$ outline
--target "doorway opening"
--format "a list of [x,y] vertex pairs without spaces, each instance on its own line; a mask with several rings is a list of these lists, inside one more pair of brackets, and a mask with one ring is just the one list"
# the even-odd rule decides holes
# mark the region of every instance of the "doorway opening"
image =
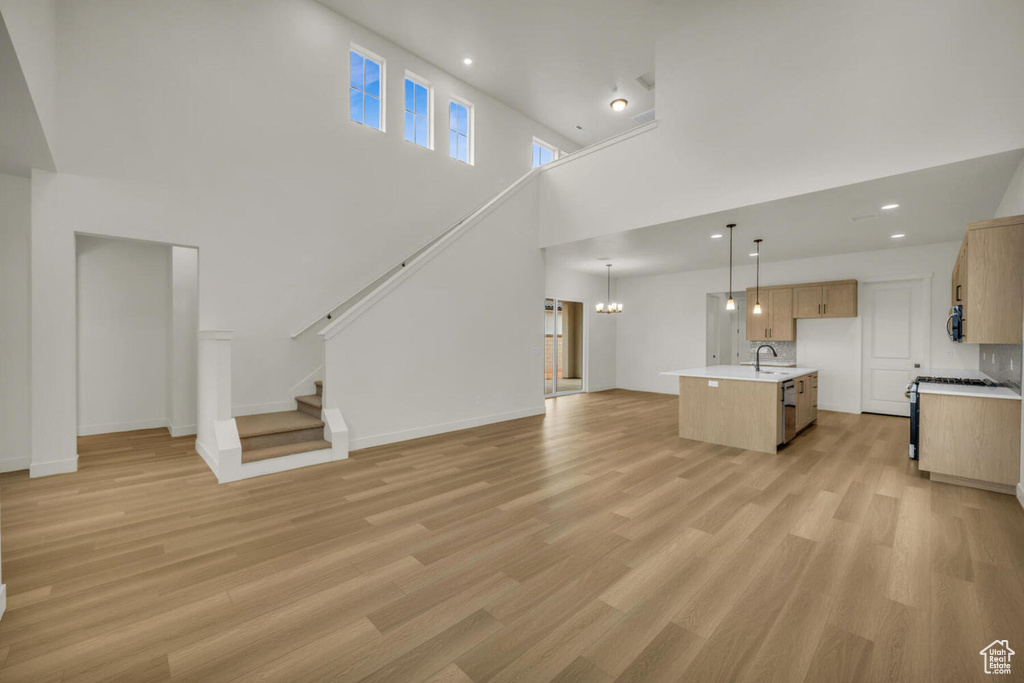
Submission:
[[746,339],[746,295],[742,292],[734,292],[733,296],[736,306],[735,310],[727,310],[726,305],[729,296],[728,292],[707,293],[706,358],[706,366],[723,365],[738,365],[747,360],[750,352],[749,345]]
[[198,283],[198,248],[128,239],[80,234],[76,235],[77,327],[77,415],[79,436],[164,428],[174,437],[195,434],[197,421]]
[[582,302],[566,301],[548,297],[544,302],[545,314],[545,330],[544,395],[551,396],[583,392],[584,387],[584,307]]

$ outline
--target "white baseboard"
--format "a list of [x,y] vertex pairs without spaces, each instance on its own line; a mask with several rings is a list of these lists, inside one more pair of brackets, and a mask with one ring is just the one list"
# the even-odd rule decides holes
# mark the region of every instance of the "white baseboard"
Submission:
[[119,423],[115,423],[92,425],[80,425],[78,428],[78,436],[83,436],[141,430],[145,429],[168,428],[168,422],[166,418],[156,418],[154,419]]
[[455,431],[506,421],[545,414],[547,409],[543,406],[490,415],[464,420],[421,427],[384,434],[354,438],[350,440],[349,450],[351,451]]
[[0,584],[0,617],[1,619],[6,609],[6,584]]
[[195,449],[206,463],[213,473],[219,477],[218,472],[218,464],[216,458],[205,448],[201,442],[197,439],[195,443]]
[[1023,508],[1024,506],[1024,483],[1018,483],[1016,487],[1016,498]]
[[249,415],[297,410],[296,402],[293,399],[288,401],[275,402],[237,406],[232,407],[232,417],[236,417]]
[[611,390],[617,388],[614,384],[610,385],[603,385],[591,386],[587,388],[587,393],[592,393]]
[[40,463],[32,462],[29,468],[31,478],[74,472],[77,471],[77,465],[78,455],[76,454],[74,458],[62,460],[43,462]]
[[186,436],[197,434],[197,428],[196,424],[188,425],[175,426],[168,423],[167,427],[172,437],[176,438]]
[[31,456],[25,456],[23,457],[19,457],[0,459],[0,473],[17,471],[29,469],[31,462]]
[[838,412],[850,414],[859,414],[862,412],[858,409],[851,409],[850,407],[837,404],[819,403],[818,409],[823,411]]

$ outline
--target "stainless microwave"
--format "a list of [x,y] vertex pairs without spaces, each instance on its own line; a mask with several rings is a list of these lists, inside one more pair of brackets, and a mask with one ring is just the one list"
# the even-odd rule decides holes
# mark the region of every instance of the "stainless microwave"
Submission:
[[965,320],[963,316],[963,305],[953,305],[951,313],[946,323],[946,330],[950,339],[955,342],[964,342],[964,330]]

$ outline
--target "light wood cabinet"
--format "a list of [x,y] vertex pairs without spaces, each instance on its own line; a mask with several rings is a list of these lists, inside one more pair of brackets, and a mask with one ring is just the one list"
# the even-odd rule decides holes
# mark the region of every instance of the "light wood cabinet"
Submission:
[[794,317],[798,319],[856,317],[858,314],[857,281],[852,280],[794,286]]
[[822,313],[822,288],[819,284],[809,286],[798,286],[794,287],[794,314],[796,318],[812,318],[821,317]]
[[796,428],[798,432],[813,422],[816,418],[816,409],[813,399],[813,385],[816,383],[813,375],[796,378]]
[[757,291],[753,288],[747,289],[747,339],[751,341],[795,341],[796,335],[795,319],[793,313],[793,289],[788,287],[774,287],[772,288],[761,288],[759,298],[762,311],[759,315],[754,313],[754,306],[758,299]]
[[1022,340],[1022,324],[1024,320],[1024,215],[970,224],[960,256],[954,269],[952,295],[954,304],[958,303],[964,306],[964,341],[972,343],[1019,344]]
[[960,396],[937,394],[921,394],[919,398],[921,415],[919,465],[921,470],[931,472],[934,480],[938,474],[967,481],[958,482],[1011,493],[1020,477],[1021,413],[1019,401],[1007,399]]
[[965,234],[953,271],[951,287],[951,305],[965,305],[966,301],[967,277],[967,258],[966,254],[967,250],[967,237]]
[[769,291],[769,307],[770,311],[769,324],[769,339],[780,341],[795,341],[796,335],[796,326],[793,309],[793,288],[774,288]]
[[760,315],[753,314],[753,309],[758,297],[756,288],[747,288],[747,339],[751,341],[796,341],[796,320],[804,318],[825,318],[858,317],[858,284],[856,280],[840,281],[761,287],[759,296],[762,310]]
[[822,317],[829,318],[858,317],[858,309],[857,282],[842,282],[830,283],[823,285]]
[[[770,297],[768,288],[761,288],[759,298],[754,288],[747,288],[746,329],[747,339],[751,341],[766,341],[770,339]],[[759,299],[762,313],[754,314],[754,306]]]
[[811,384],[810,394],[811,392],[812,416],[813,421],[817,419],[818,401],[818,373],[813,373],[810,380]]

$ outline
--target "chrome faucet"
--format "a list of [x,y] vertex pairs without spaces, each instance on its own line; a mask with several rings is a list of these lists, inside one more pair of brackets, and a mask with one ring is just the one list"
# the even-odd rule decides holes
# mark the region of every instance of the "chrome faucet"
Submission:
[[760,353],[763,348],[767,348],[771,350],[774,357],[778,357],[777,351],[771,345],[765,344],[761,344],[757,349],[755,353],[755,371],[760,373]]

